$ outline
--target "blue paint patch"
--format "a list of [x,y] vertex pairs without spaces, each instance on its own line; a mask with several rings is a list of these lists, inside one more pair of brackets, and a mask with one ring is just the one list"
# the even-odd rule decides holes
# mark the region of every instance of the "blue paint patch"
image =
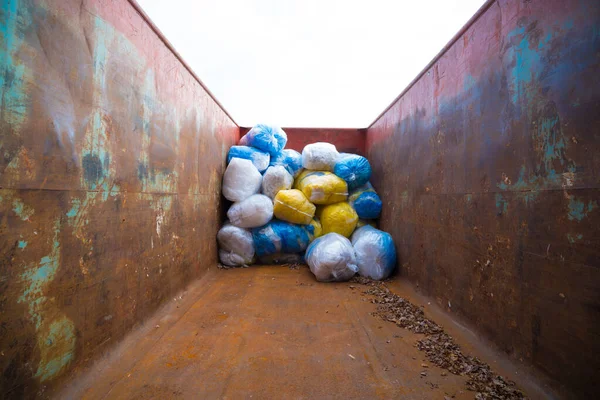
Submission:
[[593,211],[597,206],[597,202],[593,201],[589,201],[587,205],[582,201],[578,200],[573,196],[571,196],[568,207],[569,209],[568,216],[569,220],[575,220],[580,221],[587,217],[588,213]]
[[21,240],[19,241],[18,242],[18,247],[19,249],[23,249],[27,246],[28,242],[26,241]]

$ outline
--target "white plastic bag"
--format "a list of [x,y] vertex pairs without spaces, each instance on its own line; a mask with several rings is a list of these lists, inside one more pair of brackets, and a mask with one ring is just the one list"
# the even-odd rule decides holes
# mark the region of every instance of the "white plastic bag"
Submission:
[[310,170],[329,171],[333,171],[335,165],[339,157],[339,154],[336,148],[333,144],[322,142],[317,142],[305,146],[302,152],[302,163],[303,167]]
[[249,265],[253,263],[255,254],[254,244],[251,232],[249,230],[234,226],[227,222],[219,231],[217,235],[217,239],[219,246],[219,257],[222,264],[229,266],[236,266]]
[[265,173],[263,177],[262,184],[262,193],[269,197],[273,199],[280,190],[285,190],[290,189],[292,185],[294,180],[292,176],[286,169],[284,166],[270,166]]
[[261,194],[255,194],[240,202],[235,203],[228,209],[227,216],[232,225],[242,228],[250,228],[263,226],[271,220],[273,215],[273,201],[268,197]]
[[262,176],[258,170],[249,159],[232,158],[225,172],[223,177],[222,192],[225,198],[231,201],[238,202],[243,200],[256,193],[260,190],[262,180]]
[[349,240],[343,236],[336,233],[329,233],[314,240],[309,246],[306,251],[305,259],[316,279],[321,282],[346,281],[352,278],[358,270],[354,250]]
[[352,244],[356,255],[356,259],[359,270],[358,273],[362,276],[377,280],[382,280],[388,277],[393,272],[396,262],[396,253],[394,243],[390,234],[377,229],[371,226],[367,225],[356,230],[352,236]]

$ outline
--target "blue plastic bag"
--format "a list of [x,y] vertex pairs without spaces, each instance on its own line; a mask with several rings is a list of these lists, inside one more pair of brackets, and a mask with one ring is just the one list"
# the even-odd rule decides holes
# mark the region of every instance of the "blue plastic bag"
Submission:
[[255,247],[255,251],[258,257],[272,254],[283,253],[299,253],[305,251],[308,246],[314,237],[314,226],[310,225],[299,225],[274,219],[264,226],[252,229],[252,235]]
[[352,237],[352,244],[356,257],[356,261],[359,275],[376,280],[381,280],[390,276],[394,269],[396,264],[396,252],[393,240],[390,234],[367,225],[355,231]]
[[300,153],[295,150],[291,149],[285,149],[276,155],[271,157],[270,162],[270,166],[276,166],[280,165],[286,168],[286,169],[295,179],[298,175],[302,169],[302,158]]
[[368,160],[364,157],[357,155],[344,153],[335,164],[333,172],[338,176],[347,182],[349,190],[355,189],[365,184],[369,181],[371,174],[371,167]]
[[382,201],[375,191],[371,184],[367,182],[366,184],[351,192],[348,201],[361,219],[375,219],[379,217],[382,209]]
[[269,154],[255,148],[247,146],[232,146],[229,150],[227,157],[227,163],[229,163],[232,158],[238,158],[250,160],[258,170],[262,173],[268,168],[270,161],[270,156]]
[[247,133],[240,139],[240,145],[251,146],[268,153],[272,156],[275,156],[283,150],[287,141],[287,135],[281,128],[262,124],[257,124]]

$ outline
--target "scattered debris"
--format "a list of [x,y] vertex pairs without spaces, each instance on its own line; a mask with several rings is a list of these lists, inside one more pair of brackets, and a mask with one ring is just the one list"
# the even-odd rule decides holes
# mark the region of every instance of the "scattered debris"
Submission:
[[[425,317],[423,310],[401,297],[391,292],[384,282],[373,281],[367,278],[361,277],[352,279],[352,283],[357,283],[368,286],[363,293],[372,297],[371,302],[377,305],[377,310],[372,314],[413,332],[426,335],[423,339],[418,340],[416,347],[427,355],[427,359],[436,366],[443,368],[456,375],[462,375],[468,378],[466,385],[469,390],[477,392],[475,396],[475,400],[494,399],[500,400],[515,399],[525,399],[524,395],[516,386],[514,382],[504,380],[501,376],[494,374],[490,367],[475,357],[464,355],[460,348],[448,334],[444,332],[442,327]],[[427,371],[420,372],[421,377],[427,376]],[[427,368],[427,364],[421,364],[422,367]],[[446,372],[442,372],[442,376],[446,376]]]
[[355,357],[353,355],[349,354],[348,355],[351,359],[355,360]]
[[439,385],[432,382],[426,381],[425,383],[429,386],[430,386],[431,389],[434,389],[439,388]]

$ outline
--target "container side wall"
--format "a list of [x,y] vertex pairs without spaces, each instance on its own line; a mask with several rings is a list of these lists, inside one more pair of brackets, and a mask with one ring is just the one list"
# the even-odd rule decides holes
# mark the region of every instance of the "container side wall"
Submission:
[[555,0],[495,1],[367,131],[367,153],[373,167],[373,182],[384,202],[381,228],[391,232],[397,244],[400,271],[440,304],[475,325],[480,332],[517,359],[524,359],[587,399],[597,394],[600,368],[600,235],[600,68],[600,2],[589,0]]
[[[305,145],[316,142],[328,142],[334,144],[340,152],[346,152],[365,155],[365,147],[366,133],[365,129],[315,128],[283,128],[288,137],[288,141],[285,147],[302,152]],[[248,132],[249,128],[240,128],[240,135],[242,136]]]
[[3,0],[0,10],[0,231],[0,398],[32,397],[57,385],[63,378],[109,348],[137,324],[217,261],[215,237],[218,228],[220,203],[220,182],[227,150],[238,138],[239,128],[200,85],[127,0],[116,0],[106,4],[99,0],[74,1]]

